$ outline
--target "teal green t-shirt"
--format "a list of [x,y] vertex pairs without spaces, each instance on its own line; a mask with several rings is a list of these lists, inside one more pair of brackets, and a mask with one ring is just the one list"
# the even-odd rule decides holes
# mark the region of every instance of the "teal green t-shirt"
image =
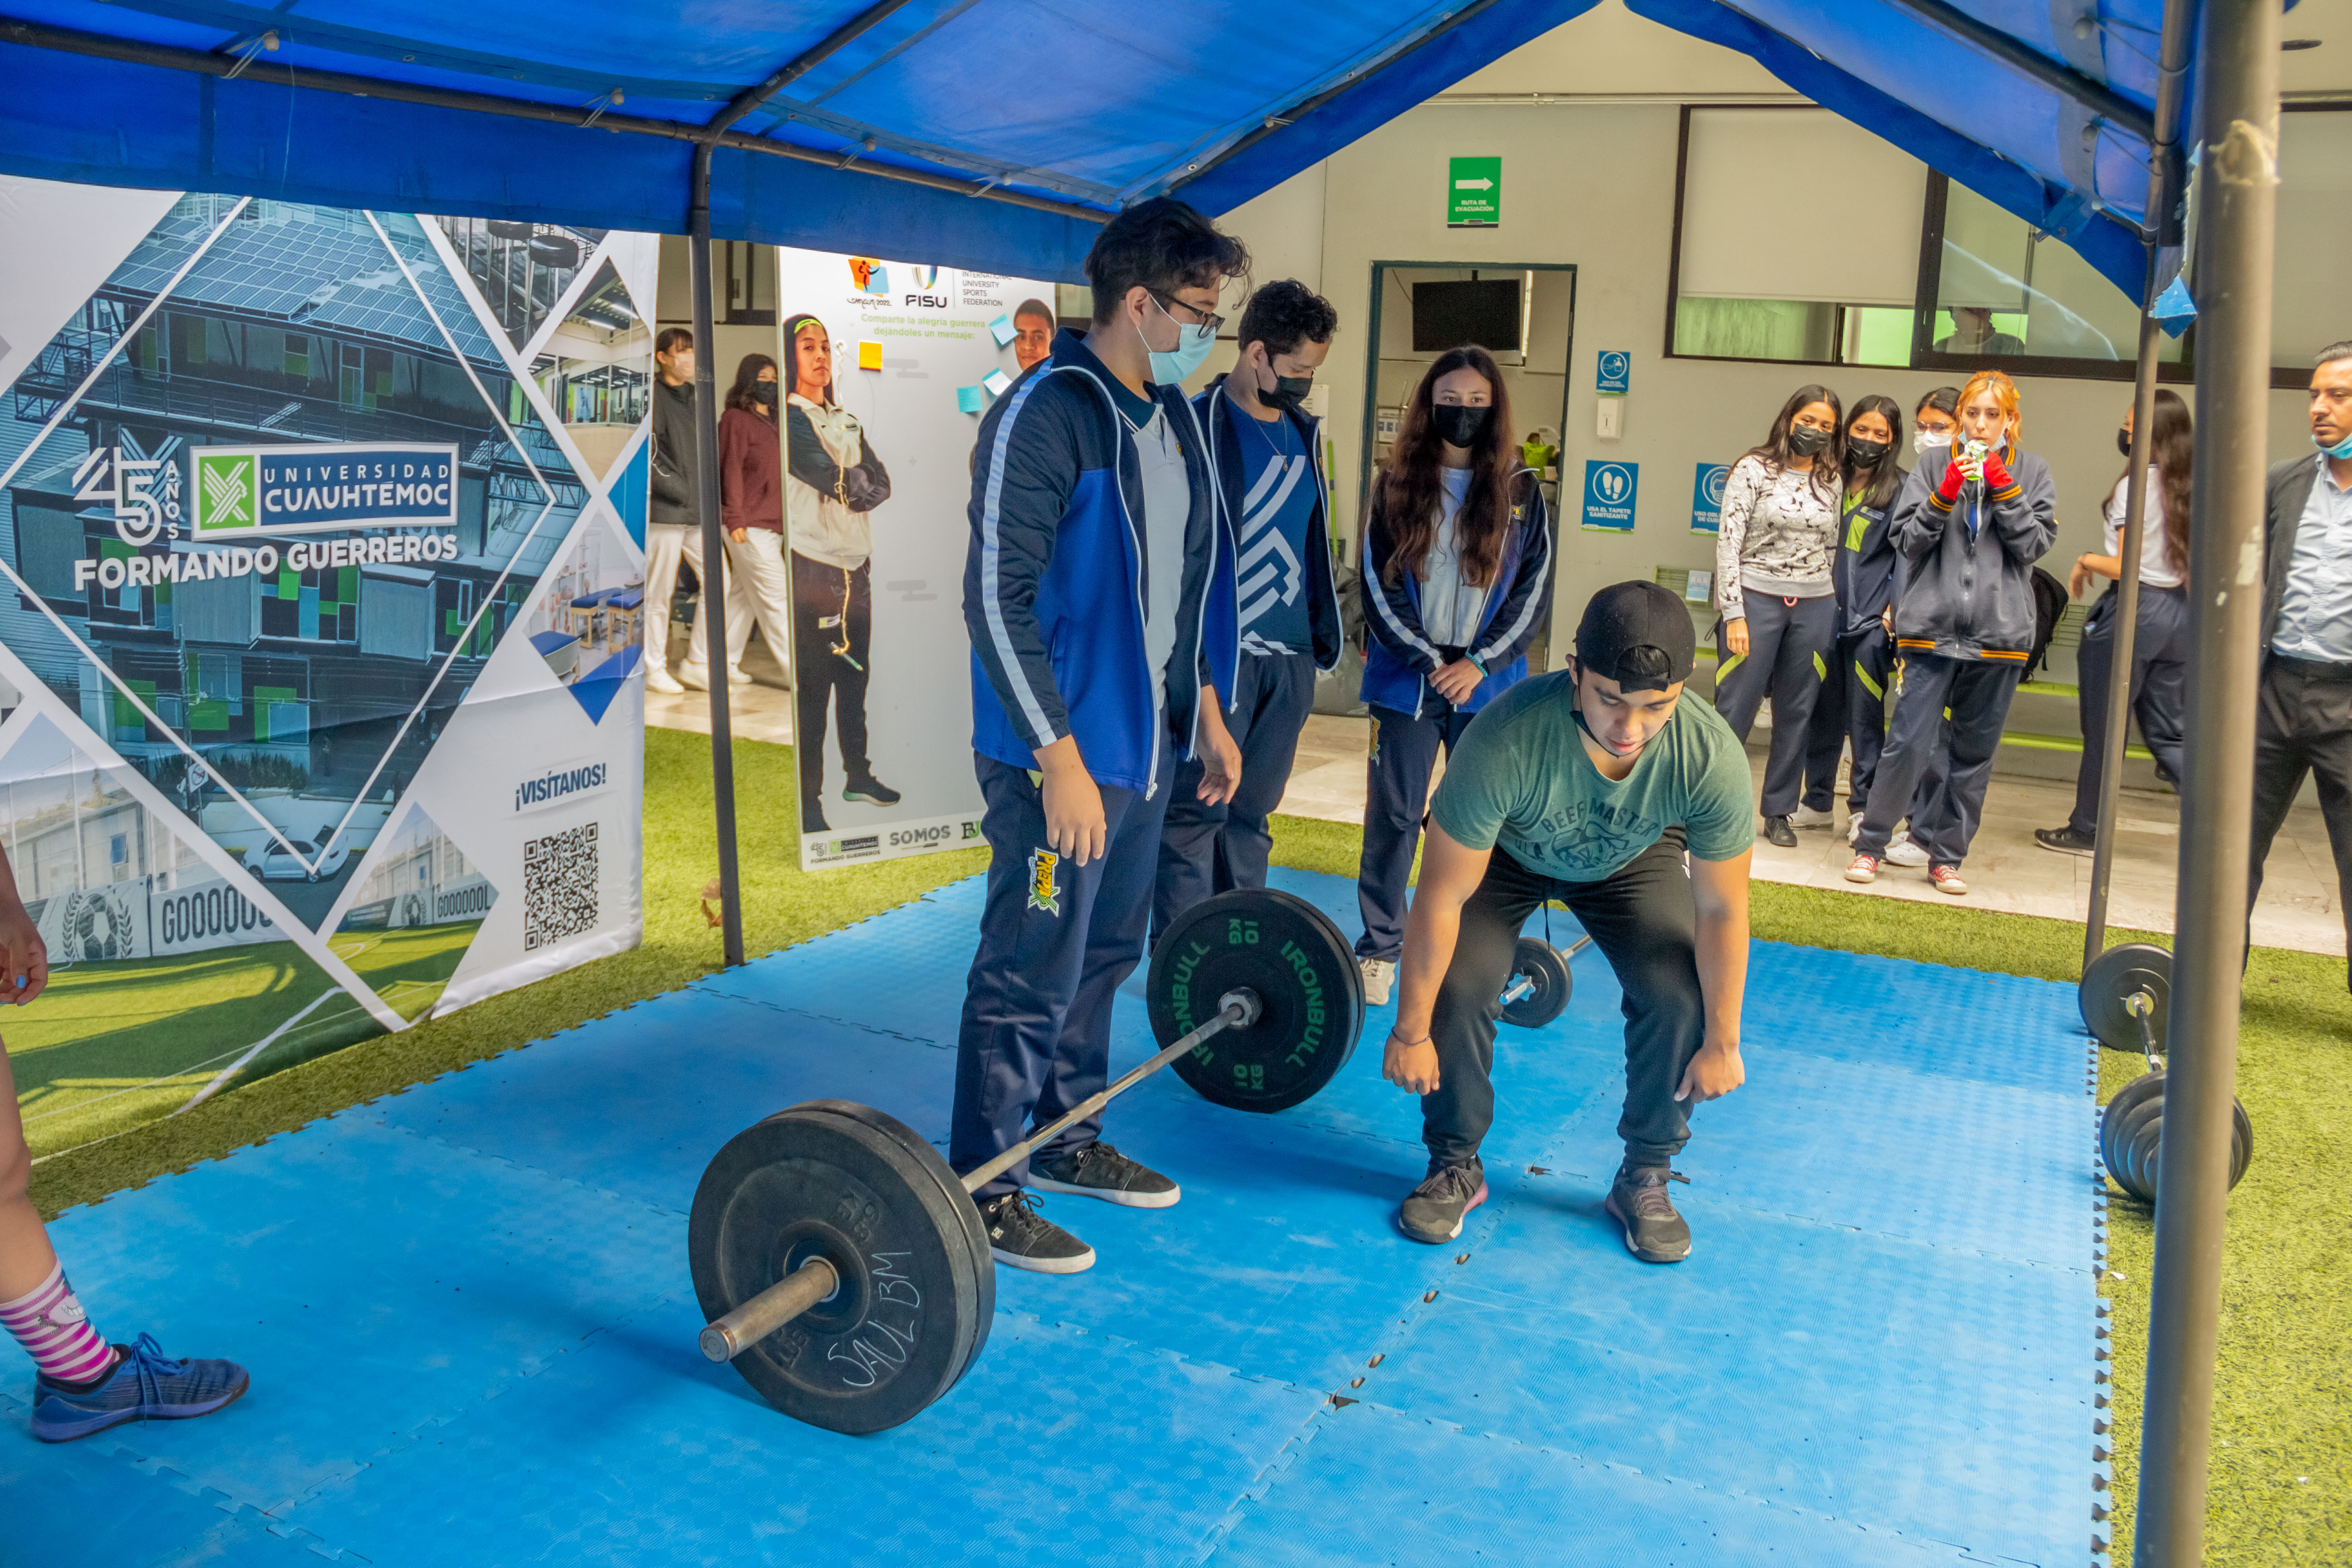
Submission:
[[1606,779],[1592,763],[1575,718],[1573,673],[1565,670],[1523,680],[1483,709],[1454,752],[1430,807],[1434,822],[1465,847],[1482,850],[1500,847],[1535,870],[1567,881],[1603,879],[1657,841],[1670,826],[1684,825],[1691,855],[1708,861],[1732,858],[1753,845],[1752,776],[1743,746],[1712,706],[1687,694],[1622,782]]

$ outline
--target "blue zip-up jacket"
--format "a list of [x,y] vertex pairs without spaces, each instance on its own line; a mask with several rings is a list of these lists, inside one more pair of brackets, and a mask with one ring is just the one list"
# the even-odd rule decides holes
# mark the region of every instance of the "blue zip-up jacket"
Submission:
[[1230,693],[1238,652],[1237,607],[1229,531],[1223,526],[1206,446],[1192,405],[1176,386],[1154,387],[1154,397],[1182,445],[1192,492],[1168,682],[1167,723],[1161,724],[1145,650],[1146,550],[1140,466],[1132,430],[1113,395],[1115,379],[1074,331],[1060,332],[1049,359],[1032,368],[982,418],[974,457],[964,607],[971,644],[975,751],[1011,766],[1034,768],[1034,751],[1071,735],[1097,783],[1152,794],[1165,747],[1189,757],[1196,743],[1201,684]]
[[1885,507],[1856,506],[1843,512],[1843,531],[1833,561],[1834,591],[1841,608],[1841,636],[1859,635],[1876,626],[1885,608],[1901,596],[1905,560],[1891,538],[1890,524],[1902,490],[1898,480],[1895,496]]
[[[1303,438],[1317,481],[1317,500],[1308,529],[1309,550],[1305,563],[1311,649],[1316,668],[1327,672],[1336,668],[1344,642],[1331,554],[1328,520],[1331,514],[1328,479],[1324,468],[1320,419],[1297,409],[1284,414]],[[1230,414],[1223,390],[1228,377],[1220,374],[1193,402],[1205,432],[1219,484],[1223,510],[1238,569],[1238,534],[1248,477],[1238,444],[1228,439]]]
[[[1527,675],[1525,655],[1550,605],[1552,577],[1547,510],[1535,470],[1522,467],[1510,475],[1512,527],[1505,541],[1496,576],[1501,590],[1490,594],[1477,639],[1462,651],[1488,673],[1459,710],[1474,713]],[[1420,579],[1408,568],[1392,585],[1383,576],[1391,551],[1377,479],[1364,533],[1360,590],[1370,636],[1360,694],[1366,703],[1416,717],[1446,706],[1426,681],[1446,660],[1424,633],[1420,613]]]

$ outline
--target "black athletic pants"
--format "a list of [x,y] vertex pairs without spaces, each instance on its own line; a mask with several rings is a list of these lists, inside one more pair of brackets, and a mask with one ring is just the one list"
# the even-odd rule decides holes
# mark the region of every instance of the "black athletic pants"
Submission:
[[794,735],[804,833],[824,830],[824,756],[829,702],[835,707],[845,786],[852,788],[871,779],[866,714],[871,623],[870,561],[850,572],[791,552],[794,679],[796,703]]
[[[2006,716],[2022,672],[2023,659],[1962,659],[1914,652],[1902,657],[1893,719],[1862,829],[1853,843],[1857,853],[1882,858],[1896,822],[1909,810],[1911,840],[1928,855],[1931,865],[1960,865],[1977,829]],[[1945,772],[1940,788],[1919,787],[1937,764],[1939,745]]]
[[2307,774],[2315,773],[2318,797],[2333,852],[2347,922],[2347,941],[2352,937],[2352,664],[2324,664],[2272,655],[2266,658],[2259,684],[2254,759],[2252,860],[2248,899],[2248,916],[2263,880],[2264,864],[2273,840]]
[[1439,1058],[1439,1089],[1423,1098],[1424,1142],[1435,1162],[1458,1164],[1475,1156],[1494,1119],[1495,1097],[1491,1079],[1499,996],[1508,978],[1522,925],[1541,902],[1563,900],[1612,965],[1624,994],[1626,1091],[1619,1126],[1629,1167],[1665,1165],[1688,1142],[1687,1104],[1674,1098],[1684,1073],[1703,1042],[1705,1016],[1695,953],[1695,901],[1684,858],[1686,835],[1679,825],[1617,871],[1598,881],[1565,881],[1536,872],[1498,847],[1479,886],[1463,908],[1456,947],[1435,1003],[1431,1033]]
[[[2161,773],[2177,784],[2182,775],[2187,694],[2187,664],[2189,653],[2189,608],[2185,590],[2142,585],[2133,644],[2130,678],[2130,709]],[[2084,744],[2070,827],[2086,836],[2095,831],[2105,752],[2105,728],[2114,668],[2115,627],[2121,594],[2112,591],[2101,598],[2086,620],[2077,653],[2079,714]]]
[[1802,804],[1812,810],[1828,811],[1833,805],[1840,756],[1850,741],[1853,759],[1847,798],[1849,813],[1859,815],[1864,810],[1884,746],[1886,725],[1885,692],[1892,672],[1891,644],[1883,627],[1874,623],[1863,631],[1840,635],[1829,657],[1829,674],[1814,709],[1810,732]]
[[1420,718],[1374,706],[1359,890],[1360,908],[1364,931],[1354,948],[1359,957],[1395,961],[1402,953],[1408,889],[1439,747],[1443,744],[1449,755],[1475,714],[1445,706]]
[[[1141,957],[1161,823],[1172,767],[1164,757],[1157,788],[1150,794],[1100,784],[1107,827],[1106,853],[1080,868],[1047,848],[1041,788],[1028,771],[976,754],[975,767],[984,801],[983,833],[992,852],[980,936],[961,1013],[949,1161],[960,1172],[977,1167],[1106,1086],[1113,995]],[[1091,1142],[1101,1131],[1100,1114],[1071,1127],[1044,1152],[1055,1152]],[[1026,1184],[1025,1162],[987,1184],[974,1195],[985,1199]]]
[[[1743,596],[1750,650],[1747,656],[1719,656],[1714,705],[1744,743],[1766,697],[1772,700],[1774,725],[1761,794],[1760,813],[1767,816],[1790,815],[1798,805],[1807,757],[1811,714],[1827,679],[1827,652],[1834,646],[1839,610],[1832,596],[1794,599],[1748,590]],[[1717,647],[1723,648],[1725,622],[1717,622]]]
[[1265,887],[1272,839],[1267,822],[1286,790],[1302,727],[1312,705],[1316,673],[1310,655],[1293,653],[1261,657],[1244,653],[1238,661],[1234,703],[1225,715],[1226,725],[1242,753],[1240,786],[1229,803],[1211,806],[1197,796],[1203,767],[1192,760],[1178,763],[1163,822],[1151,921],[1153,940],[1184,911],[1216,892]]

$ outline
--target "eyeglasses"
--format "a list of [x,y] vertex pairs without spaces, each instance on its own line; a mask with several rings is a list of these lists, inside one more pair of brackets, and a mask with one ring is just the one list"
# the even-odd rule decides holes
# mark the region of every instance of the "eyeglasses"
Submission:
[[1205,328],[1213,337],[1221,330],[1226,320],[1223,316],[1199,308],[1172,296],[1155,289],[1150,289],[1150,296],[1165,310],[1183,310],[1193,319],[1193,323]]

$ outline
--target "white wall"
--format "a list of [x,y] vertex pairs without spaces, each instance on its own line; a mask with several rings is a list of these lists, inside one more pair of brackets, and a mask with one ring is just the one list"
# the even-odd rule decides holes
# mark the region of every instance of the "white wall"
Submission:
[[[1325,183],[1323,290],[1340,310],[1344,339],[1323,372],[1331,390],[1340,521],[1352,531],[1358,510],[1370,264],[1375,260],[1508,264],[1552,260],[1578,265],[1578,305],[1562,465],[1563,521],[1558,599],[1566,613],[1605,583],[1651,575],[1658,565],[1711,566],[1713,540],[1689,532],[1690,495],[1696,464],[1728,461],[1761,438],[1783,397],[1801,384],[1820,380],[1846,399],[1883,392],[1908,409],[1930,388],[1959,379],[1948,373],[1676,360],[1664,357],[1678,124],[1675,104],[1445,105],[1441,100],[1391,122],[1329,160]],[[2021,378],[2027,445],[2051,463],[2060,496],[2060,538],[2049,562],[2055,574],[2098,542],[2098,506],[2121,468],[2113,437],[2131,392],[2126,382]],[[1498,154],[1504,161],[1504,222],[1495,229],[1447,229],[1443,197],[1447,158]],[[1594,457],[1640,465],[1636,529],[1625,534],[1582,531],[1578,521],[1584,461]],[[1593,436],[1595,357],[1601,349],[1630,352],[1633,365],[1623,440],[1603,442]],[[2273,394],[2272,447],[2279,456],[2304,449],[2302,395]],[[1885,222],[1916,236],[1917,212],[1888,212]]]

